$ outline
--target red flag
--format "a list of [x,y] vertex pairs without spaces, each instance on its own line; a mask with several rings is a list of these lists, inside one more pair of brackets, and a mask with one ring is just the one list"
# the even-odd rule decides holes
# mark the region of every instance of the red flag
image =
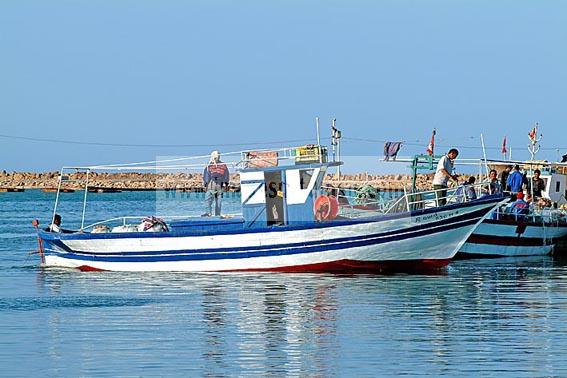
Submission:
[[529,139],[533,142],[534,141],[536,140],[537,134],[537,123],[536,125],[528,134]]
[[507,152],[507,137],[505,136],[503,141],[502,148],[502,154],[506,154]]
[[436,131],[434,128],[433,130],[431,138],[431,139],[426,151],[430,156],[433,156],[434,152],[435,140]]

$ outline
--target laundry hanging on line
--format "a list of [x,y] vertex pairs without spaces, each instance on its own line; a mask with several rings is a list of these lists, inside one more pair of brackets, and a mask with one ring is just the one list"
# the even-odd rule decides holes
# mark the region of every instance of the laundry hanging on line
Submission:
[[396,160],[397,155],[401,147],[403,142],[386,142],[384,146],[384,161],[389,161],[391,157],[392,160]]

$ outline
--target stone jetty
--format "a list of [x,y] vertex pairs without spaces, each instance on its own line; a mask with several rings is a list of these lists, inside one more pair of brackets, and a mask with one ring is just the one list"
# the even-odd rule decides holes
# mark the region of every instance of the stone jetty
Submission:
[[[129,191],[144,190],[179,190],[197,192],[203,190],[202,177],[201,173],[142,173],[130,172],[116,173],[90,172],[89,177],[89,188]],[[335,175],[327,175],[325,183],[343,188],[358,188],[368,184],[379,190],[400,190],[411,185],[411,176],[398,174],[390,175],[374,175],[366,173],[360,173],[351,175],[342,175],[339,181]],[[12,172],[0,171],[0,189],[43,189],[47,190],[57,188],[59,172]],[[86,173],[74,173],[67,175],[62,188],[79,190],[84,189]],[[432,175],[419,174],[417,178],[417,186],[421,189],[427,189],[431,188]],[[230,178],[230,191],[240,191],[239,175],[233,174]]]

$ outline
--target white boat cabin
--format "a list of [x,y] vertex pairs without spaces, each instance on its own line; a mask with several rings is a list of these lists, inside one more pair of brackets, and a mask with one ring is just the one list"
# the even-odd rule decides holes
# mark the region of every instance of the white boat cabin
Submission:
[[272,164],[246,164],[245,168],[240,169],[242,214],[245,222],[245,228],[250,228],[304,224],[314,222],[315,218],[313,209],[316,198],[323,194],[321,187],[328,169],[343,164],[339,162],[326,162],[326,151],[319,147],[321,152],[309,158],[301,157],[299,153],[295,158],[284,160],[286,165],[279,165],[278,157],[272,160]]

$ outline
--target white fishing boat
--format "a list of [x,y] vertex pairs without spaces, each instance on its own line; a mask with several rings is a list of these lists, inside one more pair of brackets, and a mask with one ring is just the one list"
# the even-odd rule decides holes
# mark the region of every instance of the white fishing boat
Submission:
[[565,164],[536,161],[514,162],[506,161],[488,161],[492,166],[502,166],[512,164],[519,164],[527,174],[528,181],[532,179],[534,170],[539,168],[545,187],[541,196],[540,205],[533,203],[521,213],[514,212],[511,204],[500,206],[476,228],[467,241],[459,250],[458,257],[486,257],[547,255],[553,252],[559,242],[567,237],[567,211],[563,209],[566,205],[567,183],[567,175],[564,174]]
[[[456,257],[461,258],[534,256],[551,254],[560,242],[567,238],[567,163],[555,163],[535,160],[539,140],[535,136],[537,129],[535,129],[529,151],[532,153],[532,159],[527,161],[498,160],[486,159],[462,159],[455,161],[458,165],[470,168],[476,166],[479,170],[479,176],[487,178],[490,168],[494,168],[501,172],[507,166],[519,165],[526,175],[526,180],[531,181],[536,168],[541,172],[541,178],[545,184],[540,197],[540,204],[534,203],[527,204],[524,210],[519,213],[512,210],[513,204],[510,200],[498,206],[475,229],[465,243],[460,247]],[[434,171],[441,156],[425,155],[419,154],[410,159],[396,159],[397,162],[410,162],[413,172],[413,184],[410,192],[416,190],[416,179],[419,170]],[[490,191],[490,186],[488,182],[475,185],[475,197],[481,197]],[[460,189],[465,191],[466,185],[462,184]],[[534,195],[526,188],[526,194]],[[510,193],[505,193],[506,197],[511,199]]]
[[[86,192],[80,231],[70,233],[38,231],[43,266],[73,268],[85,271],[188,271],[192,272],[239,271],[330,272],[421,270],[437,269],[447,265],[480,222],[502,201],[502,196],[495,195],[472,201],[454,191],[447,192],[447,206],[436,207],[434,191],[406,194],[388,203],[370,203],[360,206],[339,201],[322,186],[325,175],[333,168],[343,164],[338,161],[328,161],[326,148],[317,145],[271,151],[269,155],[249,151],[243,152],[239,166],[242,214],[236,216],[152,218],[146,227],[136,228],[142,217],[126,216],[83,226],[87,199]],[[87,173],[96,168],[86,166]],[[270,165],[262,156],[269,156]],[[110,166],[98,168],[106,171]]]
[[[539,126],[537,122],[528,134],[530,142],[528,148],[531,158],[527,161],[497,161],[484,159],[485,166],[503,167],[515,165],[523,169],[528,186],[520,189],[520,194],[528,196],[534,200],[528,203],[521,203],[521,209],[512,203],[495,209],[491,216],[484,220],[460,249],[459,256],[485,257],[545,255],[553,252],[558,243],[567,236],[567,211],[565,211],[567,191],[567,163],[552,163],[545,161],[536,161],[536,155],[540,148],[540,141],[543,137],[537,133]],[[538,181],[544,185],[538,184],[538,193],[534,192],[533,180],[536,173],[540,176]]]

